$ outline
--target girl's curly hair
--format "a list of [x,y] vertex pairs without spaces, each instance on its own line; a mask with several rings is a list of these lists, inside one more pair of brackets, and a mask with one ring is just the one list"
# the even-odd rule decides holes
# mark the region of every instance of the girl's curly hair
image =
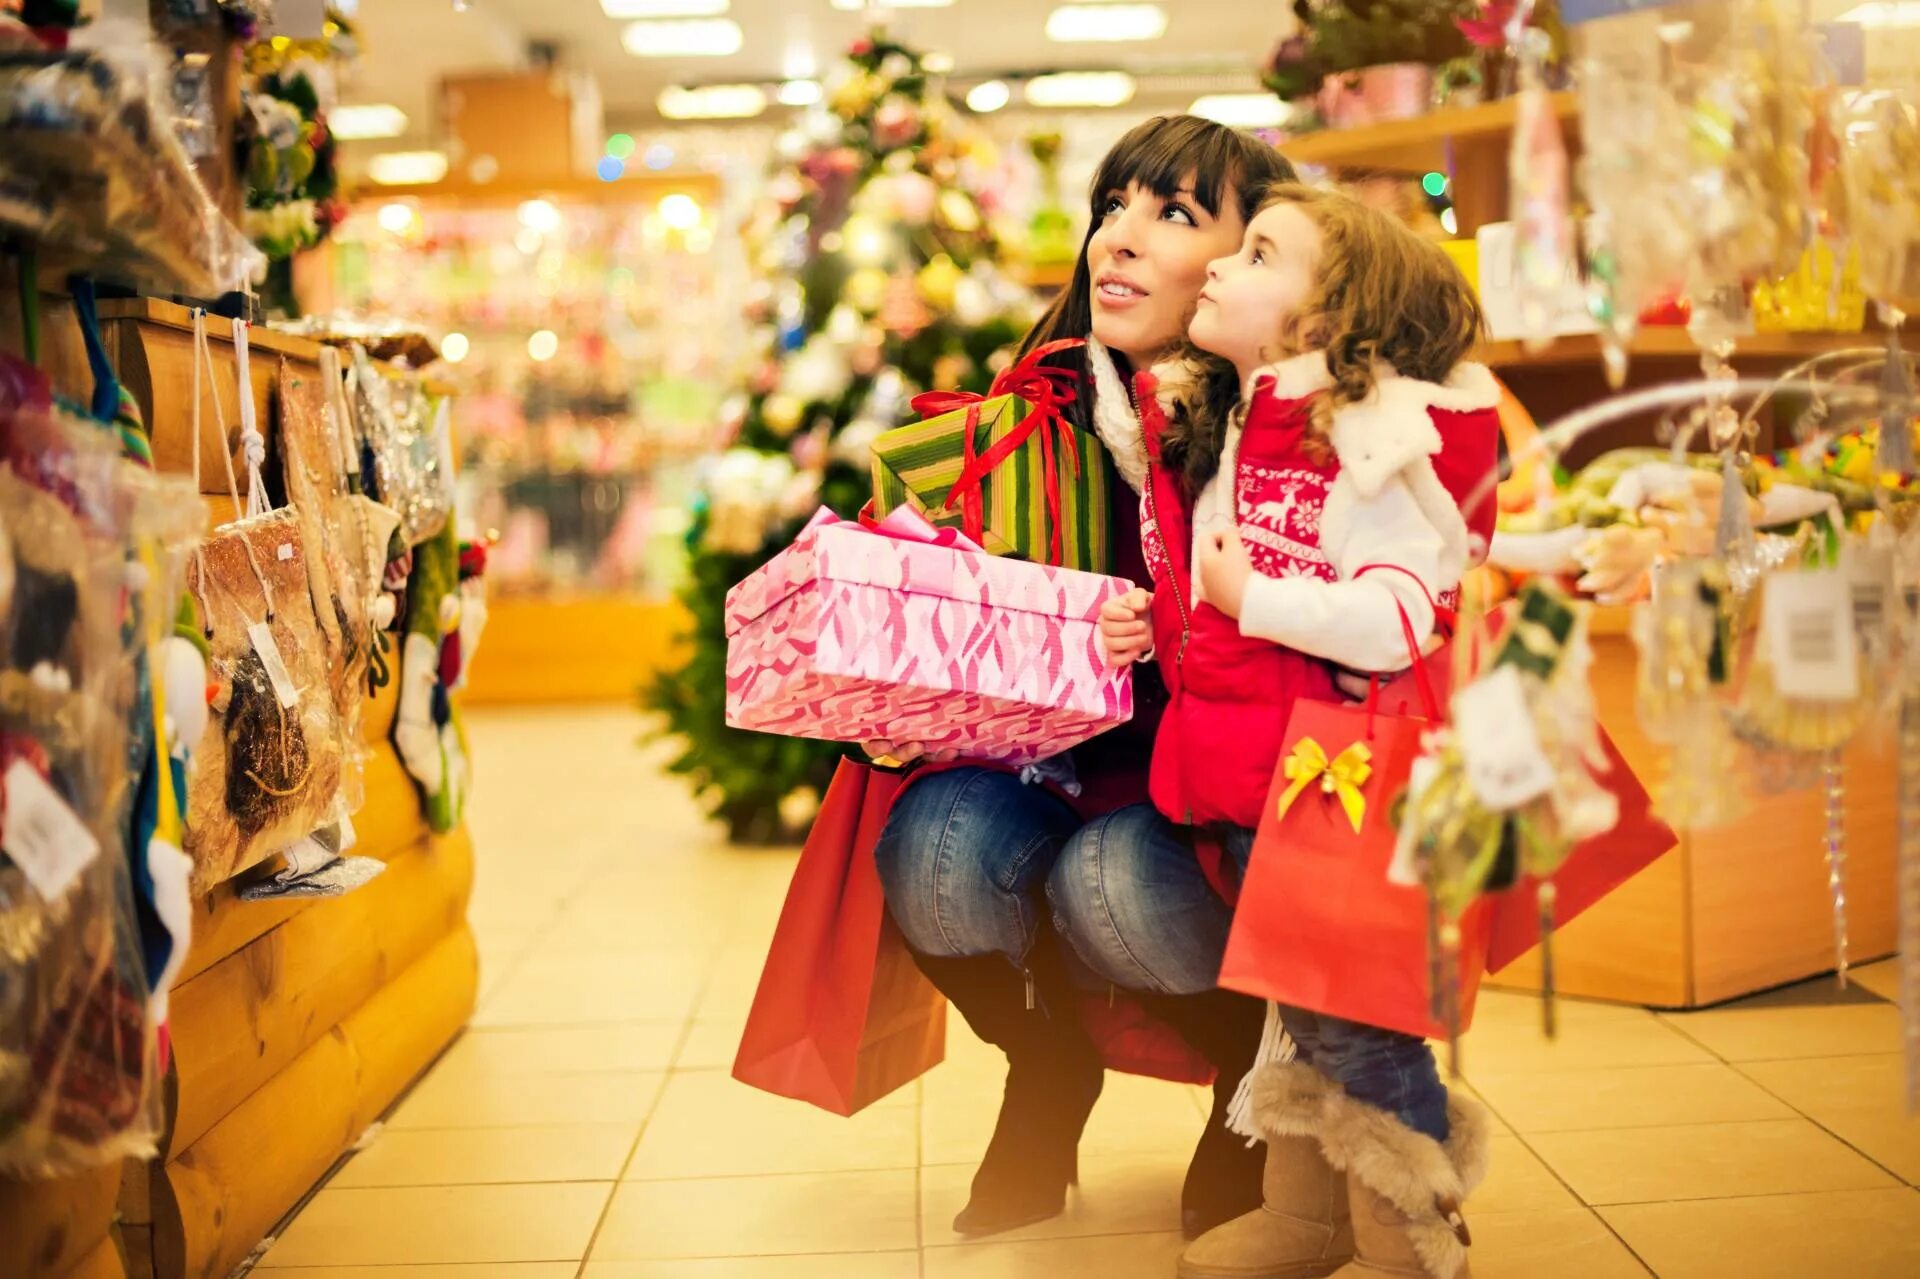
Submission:
[[[1324,458],[1335,410],[1368,399],[1375,387],[1377,366],[1384,364],[1403,377],[1443,383],[1481,335],[1484,316],[1471,288],[1447,254],[1390,215],[1341,193],[1284,183],[1269,189],[1260,210],[1292,204],[1313,221],[1321,233],[1314,291],[1296,315],[1289,317],[1265,354],[1269,362],[1324,348],[1332,386],[1313,401],[1314,436],[1308,450]],[[1216,362],[1211,373],[1168,414],[1168,431],[1161,448],[1165,464],[1181,473],[1190,491],[1198,492],[1216,471],[1226,428],[1234,413],[1242,411],[1237,395],[1222,409],[1217,358],[1192,350],[1187,357]]]

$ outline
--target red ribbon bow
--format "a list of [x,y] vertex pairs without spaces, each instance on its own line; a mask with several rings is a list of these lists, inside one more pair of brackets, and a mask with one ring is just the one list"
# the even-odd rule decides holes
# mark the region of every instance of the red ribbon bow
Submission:
[[[929,391],[913,398],[912,408],[926,418],[965,408],[962,473],[944,500],[948,510],[960,505],[964,534],[977,543],[984,537],[984,479],[1038,431],[1041,444],[1044,493],[1050,533],[1049,563],[1056,566],[1062,563],[1061,499],[1056,450],[1063,450],[1079,475],[1080,461],[1074,434],[1064,421],[1061,410],[1076,399],[1077,371],[1041,365],[1044,358],[1084,344],[1084,339],[1061,339],[1041,345],[997,376],[986,395],[960,391]],[[1032,405],[1031,411],[985,453],[976,453],[975,438],[984,401],[1010,393]]]

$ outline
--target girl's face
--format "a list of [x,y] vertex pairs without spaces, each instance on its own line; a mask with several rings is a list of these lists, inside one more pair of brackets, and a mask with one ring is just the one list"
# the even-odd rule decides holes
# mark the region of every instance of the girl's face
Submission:
[[1219,215],[1210,214],[1194,196],[1190,178],[1166,200],[1137,183],[1107,193],[1099,223],[1087,245],[1091,293],[1092,333],[1103,345],[1126,356],[1136,368],[1144,368],[1179,343],[1206,277],[1207,263],[1239,242],[1244,226],[1232,186],[1222,186]]
[[1260,211],[1247,226],[1240,251],[1212,262],[1188,333],[1196,346],[1232,361],[1243,376],[1278,357],[1282,330],[1305,306],[1313,292],[1322,236],[1315,222],[1295,204],[1277,204]]

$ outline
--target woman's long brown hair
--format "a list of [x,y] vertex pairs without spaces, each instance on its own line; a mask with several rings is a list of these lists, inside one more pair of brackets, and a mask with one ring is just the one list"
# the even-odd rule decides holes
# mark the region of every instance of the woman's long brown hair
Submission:
[[[1270,188],[1256,213],[1283,204],[1295,206],[1313,221],[1321,234],[1314,289],[1299,311],[1275,335],[1268,362],[1324,348],[1333,385],[1313,401],[1314,436],[1308,450],[1324,455],[1335,409],[1367,399],[1376,387],[1376,364],[1385,364],[1404,377],[1443,383],[1480,337],[1484,317],[1474,292],[1448,255],[1391,215],[1341,193],[1288,183]],[[1216,471],[1226,425],[1238,406],[1218,414],[1209,411],[1171,420],[1162,455],[1169,467],[1180,471],[1189,490],[1197,493]]]
[[[1217,217],[1230,199],[1243,222],[1251,218],[1274,185],[1295,181],[1293,166],[1271,146],[1216,122],[1188,114],[1150,118],[1130,131],[1111,148],[1097,170],[1088,193],[1090,219],[1070,282],[1021,342],[1019,355],[1058,338],[1088,338],[1092,332],[1090,241],[1100,227],[1107,194],[1136,182],[1166,200],[1190,180],[1198,204]],[[1092,381],[1083,347],[1048,357],[1047,365],[1071,369],[1080,376],[1080,393],[1066,414],[1080,429],[1092,431]],[[1239,388],[1229,365],[1222,376],[1208,378],[1207,401],[1223,395],[1227,410],[1237,400]],[[1115,354],[1123,381],[1131,378],[1124,359]]]

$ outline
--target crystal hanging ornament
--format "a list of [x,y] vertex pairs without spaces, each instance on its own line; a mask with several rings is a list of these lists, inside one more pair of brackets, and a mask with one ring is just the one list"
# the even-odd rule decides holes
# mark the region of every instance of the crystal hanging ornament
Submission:
[[1916,405],[1912,376],[1900,340],[1900,325],[1894,321],[1888,328],[1887,351],[1880,382],[1881,404],[1878,444],[1875,457],[1876,483],[1884,482],[1886,476],[1906,477],[1915,470],[1915,453],[1912,434],[1912,424]]
[[1847,894],[1847,851],[1845,817],[1844,763],[1839,752],[1829,751],[1823,766],[1824,849],[1833,922],[1837,983],[1842,990],[1847,986],[1849,963],[1848,905]]
[[1516,225],[1515,270],[1522,338],[1528,350],[1540,350],[1554,339],[1553,320],[1573,267],[1573,241],[1569,202],[1568,160],[1558,118],[1546,86],[1545,63],[1551,52],[1551,40],[1544,31],[1522,26],[1533,5],[1524,1],[1516,10],[1511,36],[1518,59],[1519,87],[1509,160],[1512,222]]

